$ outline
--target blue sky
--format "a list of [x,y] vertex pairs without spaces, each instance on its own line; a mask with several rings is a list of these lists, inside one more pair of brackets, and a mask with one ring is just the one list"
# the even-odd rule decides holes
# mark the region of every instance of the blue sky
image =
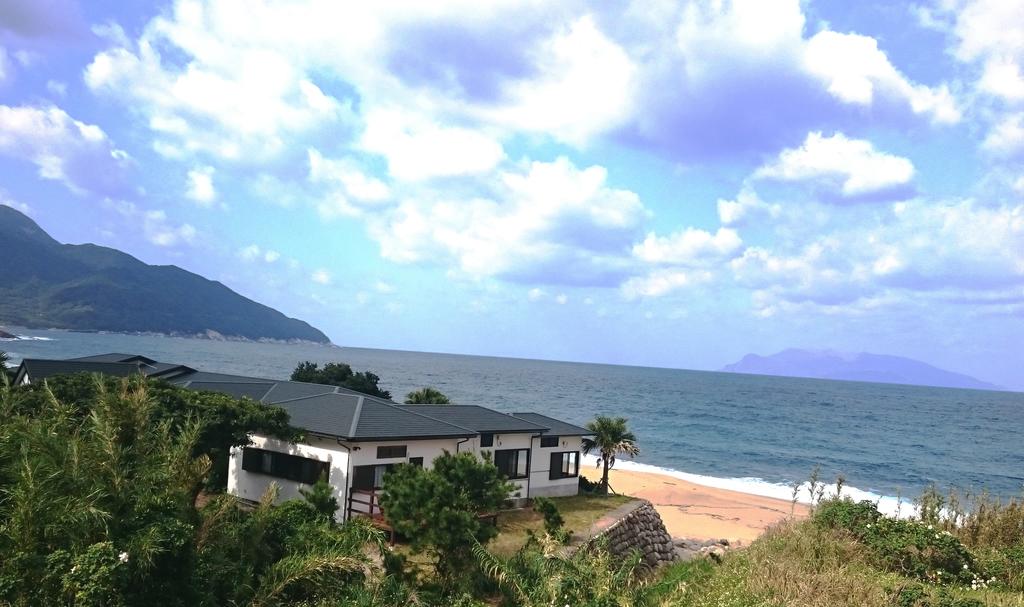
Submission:
[[913,3],[770,0],[618,3],[472,2],[188,1],[145,3],[8,0],[0,3],[0,202],[26,211],[58,240],[116,246],[149,263],[181,265],[323,329],[337,344],[712,369],[752,352],[765,354],[789,347],[900,354],[1020,389],[1024,335],[1024,6],[1017,0],[947,0]]

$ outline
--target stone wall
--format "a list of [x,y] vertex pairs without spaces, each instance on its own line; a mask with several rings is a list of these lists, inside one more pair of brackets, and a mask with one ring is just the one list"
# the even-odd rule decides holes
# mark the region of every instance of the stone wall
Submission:
[[578,547],[588,546],[602,540],[606,541],[608,550],[615,556],[625,558],[635,551],[639,552],[643,558],[643,564],[646,568],[653,569],[676,560],[677,554],[671,537],[667,531],[661,518],[650,502],[643,500],[635,500],[620,507],[601,518],[582,539]]

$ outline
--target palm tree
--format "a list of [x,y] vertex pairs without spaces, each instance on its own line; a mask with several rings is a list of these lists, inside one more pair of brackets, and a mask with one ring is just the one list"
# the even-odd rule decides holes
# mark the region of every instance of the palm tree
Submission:
[[448,397],[434,387],[425,387],[418,390],[408,393],[406,397],[405,404],[450,404]]
[[583,453],[588,454],[594,451],[599,453],[603,466],[601,483],[602,493],[608,494],[609,485],[608,478],[610,468],[614,466],[617,455],[624,454],[633,457],[639,454],[636,436],[627,429],[627,420],[621,417],[615,418],[604,416],[598,416],[594,421],[590,422],[585,426],[593,433],[593,438],[584,438],[582,442]]

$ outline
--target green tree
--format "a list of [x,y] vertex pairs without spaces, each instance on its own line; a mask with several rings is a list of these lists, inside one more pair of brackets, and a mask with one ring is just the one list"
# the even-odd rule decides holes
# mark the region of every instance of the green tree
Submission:
[[335,514],[339,508],[339,504],[333,492],[332,486],[322,477],[309,489],[299,489],[300,493],[308,504],[329,521],[333,522]]
[[514,487],[504,479],[496,467],[487,459],[481,459],[470,453],[451,454],[446,452],[434,460],[432,469],[400,464],[384,477],[386,490],[381,497],[381,505],[389,524],[408,540],[415,551],[428,553],[436,559],[436,572],[443,582],[451,586],[474,561],[472,551],[473,543],[485,544],[497,535],[496,527],[479,519],[480,514],[494,511],[501,507]]
[[95,385],[81,401],[58,399],[45,381],[35,390],[0,385],[0,605],[38,606],[65,605],[106,607],[149,604],[173,606],[345,604],[367,592],[368,576],[379,575],[366,548],[383,549],[383,534],[362,523],[333,527],[308,503],[296,499],[275,508],[275,491],[270,491],[253,511],[242,510],[233,496],[215,497],[199,509],[194,498],[210,467],[210,457],[199,452],[202,424],[193,416],[177,421],[156,414],[161,406],[154,384],[140,377],[109,381],[94,376]]
[[601,460],[602,469],[601,492],[607,494],[609,489],[608,477],[610,468],[614,466],[617,455],[624,454],[633,457],[639,454],[636,436],[628,430],[626,419],[621,417],[614,418],[605,416],[599,416],[593,421],[589,422],[586,426],[593,434],[593,438],[585,437],[582,442],[583,453],[597,452]]
[[390,391],[382,390],[378,385],[380,378],[370,371],[354,372],[349,364],[330,362],[325,364],[321,369],[317,363],[305,361],[298,364],[291,375],[291,380],[295,381],[331,385],[348,388],[362,393],[390,400],[391,396]]
[[[266,405],[247,398],[240,399],[221,393],[189,390],[158,381],[150,381],[146,391],[153,404],[150,411],[154,422],[168,422],[172,430],[182,429],[189,420],[198,422],[199,430],[194,455],[207,455],[211,461],[211,471],[207,479],[207,489],[222,490],[226,487],[228,464],[231,448],[249,444],[249,434],[256,433],[273,436],[288,441],[297,440],[301,433],[289,425],[287,413],[279,407]],[[68,404],[74,416],[89,415],[103,395],[118,388],[120,380],[109,377],[99,377],[85,373],[49,378],[44,382],[18,388],[18,408],[25,413],[38,412],[53,398]]]
[[405,404],[450,404],[449,398],[444,394],[435,388],[431,387],[425,387],[418,390],[409,392],[406,396]]

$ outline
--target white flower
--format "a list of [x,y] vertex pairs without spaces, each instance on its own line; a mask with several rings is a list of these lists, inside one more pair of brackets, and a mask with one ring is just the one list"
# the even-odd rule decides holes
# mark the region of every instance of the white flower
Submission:
[[118,556],[119,561],[122,563],[127,563],[129,559],[129,556],[127,552],[121,552]]

